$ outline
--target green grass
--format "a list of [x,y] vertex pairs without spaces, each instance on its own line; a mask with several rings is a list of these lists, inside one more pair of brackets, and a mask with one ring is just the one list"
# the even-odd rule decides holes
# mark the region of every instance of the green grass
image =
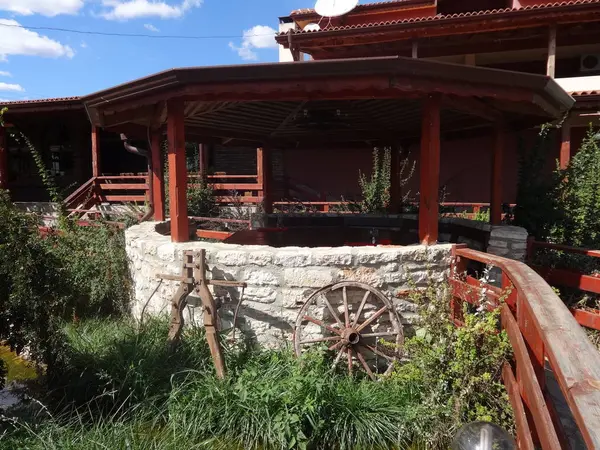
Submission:
[[[165,449],[281,450],[296,449],[415,449],[414,442],[426,442],[428,448],[447,448],[448,442],[461,418],[449,385],[458,378],[444,368],[439,347],[404,367],[398,374],[376,383],[358,375],[351,378],[344,372],[331,372],[331,360],[319,349],[298,360],[290,349],[258,350],[242,346],[224,351],[229,375],[225,381],[216,378],[202,330],[187,327],[181,347],[174,353],[169,354],[166,343],[167,321],[152,320],[140,328],[128,321],[86,321],[64,327],[57,373],[47,380],[48,395],[40,399],[44,406],[37,414],[16,414],[20,419],[0,422],[0,449],[59,450],[130,449],[134,450]],[[423,371],[435,367],[443,377],[433,373],[424,378]],[[467,404],[469,399],[460,394],[460,402]],[[443,348],[451,349],[452,343],[444,342]]]
[[37,377],[37,373],[35,367],[27,361],[20,357],[10,350],[10,348],[5,346],[0,346],[0,360],[4,361],[7,367],[8,372],[7,375],[7,382],[14,382],[32,380]]

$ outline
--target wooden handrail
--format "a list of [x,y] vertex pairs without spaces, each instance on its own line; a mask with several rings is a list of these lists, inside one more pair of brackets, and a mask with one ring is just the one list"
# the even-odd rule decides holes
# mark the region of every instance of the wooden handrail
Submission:
[[[592,257],[600,258],[600,250],[593,250],[570,246],[558,244],[554,244],[535,240],[531,239],[528,243],[530,247],[531,252],[538,248],[542,248],[560,251],[563,251],[567,253],[571,253],[589,256]],[[533,254],[527,256],[532,258]]]
[[[518,329],[526,345],[541,388],[544,389],[544,367],[546,359],[549,363],[586,444],[589,449],[600,449],[600,354],[590,341],[569,310],[553,290],[535,270],[523,263],[469,249],[456,247],[454,252],[457,259],[456,267],[465,267],[466,261],[471,260],[499,268],[503,273],[503,286],[512,286],[511,297],[517,297],[514,322],[510,321],[514,314],[505,306],[503,312],[503,323],[506,328],[508,322],[518,325]],[[524,389],[523,378],[528,372],[518,365],[522,362],[517,361],[517,379],[524,402],[534,414],[543,414],[535,409],[530,396]],[[561,448],[556,444],[555,435],[543,440],[539,435],[543,448]],[[544,431],[538,427],[538,421],[534,415],[535,430],[538,434]]]
[[64,200],[64,204],[68,207],[83,194],[87,192],[96,182],[96,178],[93,177],[87,181],[83,184]]

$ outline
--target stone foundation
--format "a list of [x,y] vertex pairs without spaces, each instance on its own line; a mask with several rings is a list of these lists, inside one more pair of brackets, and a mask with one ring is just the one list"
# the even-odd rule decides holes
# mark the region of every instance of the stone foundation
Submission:
[[[393,300],[403,323],[410,323],[415,318],[415,307],[411,303],[395,298],[398,291],[417,286],[426,286],[429,280],[436,282],[443,281],[449,272],[452,245],[390,247],[288,248],[275,248],[263,246],[243,246],[219,243],[193,242],[174,244],[170,239],[155,232],[155,223],[148,222],[129,228],[126,232],[126,244],[135,290],[133,313],[136,318],[149,314],[169,313],[169,302],[177,288],[178,282],[160,281],[156,277],[157,273],[179,274],[184,251],[206,249],[210,278],[243,281],[248,284],[240,313],[240,326],[247,333],[262,343],[274,343],[280,340],[290,341],[299,308],[313,291],[319,288],[343,280],[361,281],[377,288]],[[236,304],[240,295],[240,288],[216,288],[214,294],[221,307],[219,311],[224,327],[230,326]],[[185,320],[200,323],[199,299],[190,298]]]

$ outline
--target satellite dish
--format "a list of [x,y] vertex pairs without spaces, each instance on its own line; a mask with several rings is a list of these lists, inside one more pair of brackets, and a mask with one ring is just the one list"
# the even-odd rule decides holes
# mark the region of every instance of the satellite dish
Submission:
[[320,25],[316,23],[310,23],[304,27],[303,31],[320,31],[321,29]]
[[336,17],[344,15],[352,11],[358,4],[360,0],[317,0],[315,7],[315,11],[320,15],[326,17]]

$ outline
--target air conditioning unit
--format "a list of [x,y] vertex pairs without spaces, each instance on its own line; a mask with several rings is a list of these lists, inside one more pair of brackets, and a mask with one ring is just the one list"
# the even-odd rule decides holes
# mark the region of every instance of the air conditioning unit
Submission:
[[600,54],[588,54],[586,55],[582,55],[580,59],[580,72],[595,72],[600,71]]

